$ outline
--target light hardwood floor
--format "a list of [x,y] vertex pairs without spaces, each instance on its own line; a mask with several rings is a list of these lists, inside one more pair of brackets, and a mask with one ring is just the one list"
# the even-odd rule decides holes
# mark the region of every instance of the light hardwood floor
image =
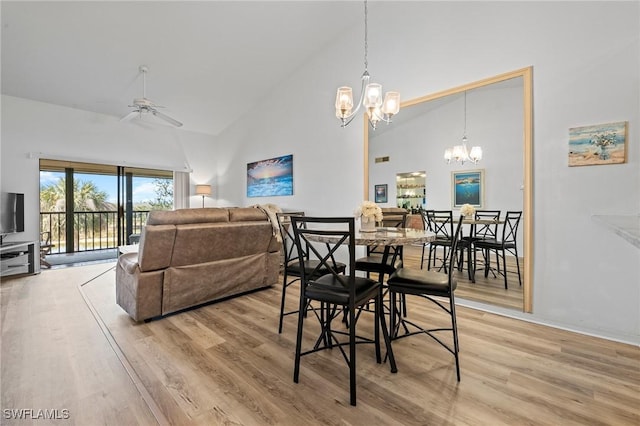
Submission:
[[[105,425],[151,424],[318,425],[636,425],[640,423],[640,348],[520,321],[458,306],[462,382],[456,382],[453,357],[433,341],[417,336],[393,342],[399,372],[391,375],[388,364],[376,364],[371,345],[358,347],[358,406],[349,406],[347,367],[337,349],[303,357],[299,385],[292,382],[296,316],[287,317],[282,335],[277,333],[280,290],[278,286],[147,323],[135,324],[114,302],[114,272],[109,272],[81,287],[106,328],[106,337],[80,294],[78,287],[110,266],[103,265],[42,272],[40,276],[2,281],[2,408],[69,408],[71,419],[58,421],[54,424]],[[409,298],[410,317],[443,325],[447,318],[432,308]],[[151,399],[155,417],[133,385],[138,380]],[[119,350],[132,367],[133,380],[128,378],[116,355]],[[371,331],[371,316],[364,314],[357,328],[364,334]],[[292,310],[296,305],[295,285],[286,303]],[[311,320],[304,340],[313,340]],[[2,424],[31,424],[3,419]],[[117,343],[114,353],[107,338]]]
[[[487,304],[522,311],[523,309],[523,287],[518,284],[518,278],[516,270],[515,259],[513,256],[507,256],[507,270],[508,288],[504,289],[504,276],[498,275],[494,278],[491,272],[486,279],[484,276],[484,269],[480,258],[477,259],[477,270],[475,276],[476,283],[472,283],[468,278],[468,274],[465,268],[462,272],[456,271],[455,274],[458,286],[456,290],[456,297]],[[422,256],[422,250],[421,246],[405,246],[404,251],[404,256],[405,264],[412,267],[420,267],[420,260]],[[521,273],[523,270],[523,259],[520,259]],[[424,266],[426,269],[427,258],[427,254],[425,254]],[[495,267],[495,258],[492,256],[492,266]],[[437,256],[442,257],[442,253],[439,252]],[[466,259],[463,264],[466,269]]]

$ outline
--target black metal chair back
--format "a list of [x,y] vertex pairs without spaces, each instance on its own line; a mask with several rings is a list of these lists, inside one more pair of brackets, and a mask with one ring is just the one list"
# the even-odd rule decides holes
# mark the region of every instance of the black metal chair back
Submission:
[[[381,362],[379,335],[380,327],[382,329],[392,372],[397,371],[384,316],[382,312],[382,287],[380,283],[365,277],[357,277],[355,267],[355,217],[334,217],[330,218],[291,216],[291,222],[298,251],[308,246],[309,262],[318,261],[317,267],[307,268],[300,259],[300,268],[302,272],[294,372],[294,383],[299,381],[300,357],[325,349],[338,348],[349,366],[350,374],[350,404],[356,406],[356,344],[365,343],[374,343],[377,363]],[[374,339],[356,335],[356,327],[359,317],[357,310],[371,301],[375,301],[374,320]],[[304,312],[313,312],[321,325],[320,334],[310,349],[302,352],[303,329],[305,318]],[[341,316],[344,311],[347,317],[348,331],[337,330],[332,327],[332,321]],[[346,255],[348,259],[348,269],[340,268],[340,262],[336,261],[337,254]],[[307,311],[306,307],[313,301],[321,303],[320,309]],[[348,336],[347,342],[338,340],[338,336]],[[345,351],[344,346],[348,346],[349,350]]]
[[505,248],[511,248],[515,246],[517,242],[517,233],[522,215],[522,211],[507,211],[506,213],[502,236],[502,243]]
[[421,210],[420,212],[421,214],[425,230],[433,232],[433,228],[434,228],[432,220],[434,210]]
[[[428,210],[426,213],[429,226],[431,231],[435,233],[436,237],[434,241],[430,242],[428,256],[427,269],[430,269],[432,265],[432,257],[433,259],[433,266],[436,266],[436,251],[438,247],[443,247],[443,259],[440,268],[445,268],[446,273],[449,264],[446,259],[448,256],[448,250],[451,245],[453,233],[453,212],[450,210]],[[423,247],[421,263],[421,268],[423,268],[424,256],[425,249]]]
[[488,223],[476,224],[474,227],[474,232],[473,239],[497,239],[498,233],[498,222],[501,212],[500,210],[476,210],[475,215],[475,220],[492,220],[496,223]]
[[[276,213],[279,228],[282,238],[284,258],[284,264],[285,268],[292,261],[297,261],[299,254],[296,250],[293,231],[290,219],[291,216],[303,216],[306,214],[300,210],[296,212],[290,212]],[[303,256],[308,257],[303,250]]]
[[436,235],[436,240],[451,240],[454,232],[453,225],[453,214],[451,210],[433,210],[431,222],[432,220],[433,231]]
[[[506,259],[506,251],[514,256],[516,265],[519,285],[522,285],[522,281],[517,246],[517,233],[522,215],[522,211],[507,211],[502,230],[502,238],[499,240],[479,240],[475,242],[475,249],[482,250],[485,265],[484,270],[484,276],[487,277],[490,270],[495,277],[497,273],[504,276],[504,283],[505,289],[508,289],[508,282],[507,275],[508,273]],[[490,256],[493,251],[498,257],[496,264],[496,272],[491,266],[491,260]],[[500,268],[500,260],[502,260],[502,272]]]
[[280,233],[282,238],[283,260],[283,266],[282,270],[283,276],[283,285],[282,290],[278,332],[281,333],[283,328],[284,316],[295,314],[298,310],[285,311],[285,305],[287,288],[292,284],[300,280],[301,276],[298,259],[302,253],[303,259],[308,259],[306,247],[300,252],[296,249],[293,231],[290,219],[293,216],[304,216],[304,212],[299,211],[297,212],[290,212],[276,213]]

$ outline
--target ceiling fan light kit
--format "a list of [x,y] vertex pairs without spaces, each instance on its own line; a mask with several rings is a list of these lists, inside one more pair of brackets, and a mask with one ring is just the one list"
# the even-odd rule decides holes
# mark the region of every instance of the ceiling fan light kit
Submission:
[[177,120],[169,116],[158,111],[157,108],[163,108],[163,107],[146,98],[146,75],[149,70],[146,65],[139,66],[139,71],[143,77],[143,91],[142,98],[134,98],[133,104],[128,106],[135,109],[120,119],[120,121],[128,121],[136,117],[142,118],[142,115],[150,113],[155,116],[177,127],[181,127],[183,124]]

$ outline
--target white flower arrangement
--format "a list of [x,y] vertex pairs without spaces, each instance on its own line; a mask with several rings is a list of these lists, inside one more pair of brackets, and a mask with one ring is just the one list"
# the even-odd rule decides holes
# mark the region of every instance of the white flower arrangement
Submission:
[[473,217],[475,214],[475,209],[472,205],[468,204],[463,204],[465,205],[462,205],[460,210],[460,214],[466,217]]
[[367,221],[374,220],[378,222],[382,221],[383,217],[381,208],[375,203],[371,201],[363,201],[363,203],[356,209],[354,213],[355,217],[361,217]]

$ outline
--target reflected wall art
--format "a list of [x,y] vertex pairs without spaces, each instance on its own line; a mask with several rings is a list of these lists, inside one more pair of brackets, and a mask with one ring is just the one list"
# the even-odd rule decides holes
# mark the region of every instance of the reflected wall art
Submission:
[[466,203],[478,208],[483,208],[484,192],[484,169],[479,170],[461,171],[452,172],[452,191],[453,207],[460,207]]

